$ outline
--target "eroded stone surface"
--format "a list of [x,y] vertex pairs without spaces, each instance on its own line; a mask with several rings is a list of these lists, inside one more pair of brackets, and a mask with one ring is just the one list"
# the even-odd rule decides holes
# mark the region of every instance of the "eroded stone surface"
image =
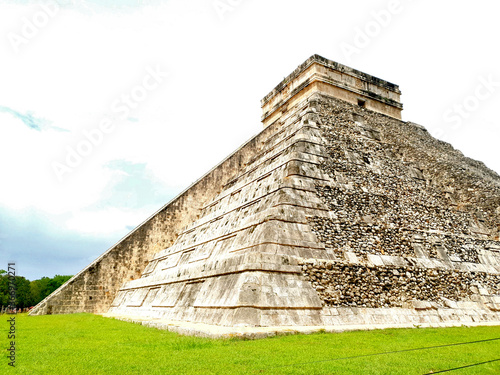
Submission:
[[[351,264],[340,262],[319,262],[311,260],[302,264],[303,273],[317,291],[325,305],[335,307],[341,306],[370,307],[401,307],[412,308],[412,303],[427,302],[433,302],[431,306],[442,307],[450,307],[450,302],[481,300],[485,303],[492,303],[490,296],[500,295],[500,275],[489,274],[485,272],[473,272],[463,271],[447,268],[423,268],[409,265],[404,267],[378,266],[361,264]],[[480,296],[480,289],[484,291],[484,296]]]

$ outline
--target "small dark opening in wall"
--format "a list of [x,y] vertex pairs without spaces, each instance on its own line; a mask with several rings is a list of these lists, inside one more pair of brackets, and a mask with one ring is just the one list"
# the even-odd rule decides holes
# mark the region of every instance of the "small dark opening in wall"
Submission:
[[358,99],[358,106],[365,108],[366,105],[366,101],[364,100]]
[[89,300],[92,300],[92,296],[89,296]]

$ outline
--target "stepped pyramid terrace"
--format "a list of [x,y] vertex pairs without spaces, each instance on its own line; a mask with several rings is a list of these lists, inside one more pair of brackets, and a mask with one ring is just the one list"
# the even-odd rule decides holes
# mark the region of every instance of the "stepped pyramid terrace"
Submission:
[[468,158],[449,144],[433,138],[423,126],[402,120],[399,86],[315,55],[303,63],[261,101],[263,130],[35,307],[30,315],[89,312],[188,334],[216,337],[240,336],[257,337],[292,331],[301,332],[423,326],[500,325],[500,176],[480,162]]

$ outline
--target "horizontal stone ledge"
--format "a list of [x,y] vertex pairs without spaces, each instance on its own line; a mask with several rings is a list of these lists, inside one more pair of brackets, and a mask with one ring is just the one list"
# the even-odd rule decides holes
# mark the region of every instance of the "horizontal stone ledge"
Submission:
[[213,325],[209,324],[177,321],[165,319],[150,319],[138,316],[133,316],[106,314],[102,314],[102,316],[143,325],[146,326],[178,333],[184,335],[192,335],[215,339],[231,338],[252,339],[258,339],[283,335],[298,334],[310,334],[319,332],[338,333],[349,331],[372,330],[396,328],[436,328],[458,327],[465,326],[469,327],[488,326],[495,326],[500,324],[500,321],[492,322],[454,322],[424,323],[416,324],[411,322],[388,324],[349,324],[333,325],[311,326],[278,326],[256,327],[233,326],[233,327]]
[[[329,157],[327,153],[322,151],[321,149],[326,149],[325,145],[310,139],[311,138],[304,138],[301,133],[308,128],[316,130],[318,129],[308,125],[304,125],[297,128],[294,132],[278,142],[275,146],[271,146],[268,150],[261,153],[246,163],[247,167],[256,162],[260,159],[264,159],[259,163],[232,180],[225,184],[226,185],[234,184],[237,179],[260,169],[261,166],[279,157],[290,149],[301,143],[308,145],[314,145],[313,149],[318,149],[319,154],[307,152],[307,150],[300,149],[296,151],[305,154],[314,155],[323,158]],[[288,144],[281,145],[289,141],[292,141]],[[299,137],[300,134],[301,138],[295,139],[295,137]]]
[[[226,238],[232,237],[234,235],[254,227],[270,222],[274,221],[286,223],[291,224],[296,224],[308,226],[309,224],[306,222],[299,222],[276,218],[270,217],[272,218],[265,218],[253,224],[248,225],[248,226],[234,231],[228,234],[220,235],[222,236],[212,238],[203,242],[193,243],[186,247],[171,253],[165,253],[158,257],[152,258],[155,260],[160,260],[172,255],[207,244],[211,242],[223,240]],[[318,242],[316,247],[304,246],[310,248],[324,249],[321,243]],[[271,243],[274,244],[278,244],[280,243],[268,242],[263,242],[254,245]],[[298,245],[292,244],[281,244],[283,245],[294,246]],[[164,250],[168,250],[168,248]]]
[[[194,308],[199,309],[207,309],[212,310],[216,309],[225,310],[232,310],[240,308],[254,308],[260,310],[278,310],[282,311],[286,310],[311,311],[315,311],[322,310],[322,307],[306,306],[301,307],[293,306],[288,307],[280,306],[258,305],[241,304],[236,305],[212,306],[197,305],[193,305]],[[160,306],[151,306],[151,308],[169,308],[174,309],[177,307],[166,306],[168,307]]]
[[[452,272],[465,273],[474,273],[487,274],[493,276],[500,276],[500,269],[488,265],[472,263],[459,263],[453,262],[454,267],[450,267],[450,264],[437,259],[405,257],[398,256],[374,255],[370,255],[367,261],[356,255],[356,261],[354,262],[348,260],[338,259],[308,258],[303,258],[295,257],[300,265],[319,265],[323,263],[337,264],[349,266],[357,266],[376,269],[382,267],[391,268],[408,267],[423,270],[444,270]],[[373,257],[380,257],[384,263],[378,263],[373,261]],[[473,269],[464,265],[474,265]]]
[[[181,235],[188,234],[198,228],[208,223],[217,221],[222,219],[226,216],[248,206],[255,204],[258,204],[258,202],[279,192],[283,190],[291,190],[300,192],[311,193],[315,194],[315,191],[295,186],[281,186],[269,192],[243,204],[239,206],[235,206],[233,209],[226,211],[222,214],[210,218],[206,217],[202,217],[196,221],[196,225],[188,226],[181,232],[178,234]],[[329,209],[320,207],[315,207],[299,205],[291,203],[280,203],[271,207],[275,207],[286,204],[288,205],[297,207],[323,211],[329,211]],[[313,177],[306,177],[308,178],[317,181],[317,179]],[[297,175],[292,175],[288,177],[296,176]],[[206,206],[210,208],[210,205]],[[318,197],[318,202],[320,201]]]
[[[273,245],[281,247],[286,247],[291,248],[308,250],[321,251],[325,251],[325,248],[321,247],[314,247],[303,245],[290,244],[286,244],[278,242],[266,242],[268,241],[256,244],[246,247],[230,251],[230,254],[241,252],[256,247],[266,245]],[[281,256],[286,256],[289,254],[283,253],[277,253],[272,255]],[[295,258],[297,256],[293,255],[289,255]]]
[[[320,175],[328,176],[323,172],[321,171],[319,163],[308,160],[301,159],[296,157],[290,157],[290,158],[270,170],[262,171],[262,174],[253,178],[252,180],[247,181],[243,181],[244,183],[240,185],[235,185],[230,188],[223,187],[227,190],[226,194],[217,196],[217,198],[210,201],[203,206],[202,209],[206,209],[216,204],[231,195],[238,191],[250,186],[254,183],[260,181],[264,177],[268,175],[272,175],[273,172],[281,173],[280,169],[286,168],[290,163],[295,162],[300,163],[300,165],[311,165],[318,168],[317,174]],[[301,177],[306,178],[310,178],[316,180],[329,181],[331,178],[323,178],[315,176],[306,175],[300,174],[294,174]],[[268,193],[260,197],[268,196],[271,193]],[[253,199],[258,200],[259,198]],[[293,176],[290,175],[286,177]]]
[[[240,266],[243,269],[235,269],[228,271],[224,271],[211,274],[207,274],[197,277],[188,276],[164,282],[151,282],[150,284],[136,285],[129,287],[124,287],[118,290],[120,291],[125,291],[160,287],[164,285],[174,284],[188,282],[192,283],[204,281],[206,279],[234,274],[238,274],[248,272],[276,273],[279,274],[293,274],[300,275],[302,272],[299,266],[290,266],[276,265],[280,268],[287,267],[291,268],[286,270],[280,269],[272,269],[272,267],[267,268],[263,265],[255,267],[250,267],[253,265]],[[133,281],[139,281],[142,279],[137,279]]]
[[[318,147],[325,148],[324,144],[312,141],[310,138],[306,138],[302,137],[298,139],[293,139],[293,138],[298,136],[299,132],[303,131],[306,128],[317,129],[307,125],[304,125],[297,129],[294,133],[279,141],[278,144],[286,142],[292,139],[293,140],[290,144],[284,146],[280,149],[277,145],[271,146],[270,150],[256,156],[247,163],[248,166],[254,163],[261,158],[267,157],[258,164],[254,166],[250,169],[237,176],[237,177],[223,185],[223,188],[226,188],[227,186],[232,187],[231,185],[236,183],[240,179],[258,170],[262,169],[262,165],[271,162],[282,154],[289,149],[300,143],[304,143],[313,145]],[[316,155],[317,157],[324,158],[328,157],[328,155],[314,154],[310,155]],[[302,151],[297,151],[305,154],[310,154]]]
[[[197,267],[209,267],[217,263],[222,263],[241,256],[260,254],[272,255],[277,257],[288,256],[286,253],[266,253],[259,250],[255,251],[248,251],[248,250],[266,245],[271,245],[281,247],[297,249],[319,251],[325,252],[325,248],[322,247],[310,246],[304,241],[300,244],[293,244],[274,241],[263,241],[249,246],[234,249],[230,251],[224,257],[209,260],[203,259],[180,266],[175,265],[161,270],[161,272],[166,272],[174,268],[183,270],[186,269],[193,269]],[[161,258],[157,258],[151,261],[161,261],[167,258],[162,256]],[[273,262],[262,262],[257,262],[247,263],[250,264],[271,263]],[[184,250],[172,254],[178,254],[183,252]],[[295,255],[291,255],[289,256],[295,257]]]
[[[259,250],[254,252],[246,251],[247,250],[259,247],[259,246],[270,245],[281,247],[297,249],[309,250],[325,252],[325,247],[308,246],[304,243],[299,245],[295,244],[287,244],[279,242],[262,241],[245,247],[239,248],[232,250],[228,253],[226,257],[219,259],[212,260],[209,262],[205,261],[202,266],[209,265],[215,262],[222,260],[226,260],[231,259],[238,256],[243,256],[253,254],[262,254],[268,256],[270,255],[278,257],[287,256],[289,255],[285,253],[267,253]],[[189,247],[183,250],[177,251],[168,255],[155,258],[151,261],[160,261],[165,259],[169,256],[181,253],[193,247]],[[197,267],[201,267],[203,259],[198,261],[186,264],[186,267],[192,268]],[[166,271],[173,268],[175,268],[178,266],[173,266],[168,268],[163,269],[162,271]],[[297,257],[294,255],[290,255],[295,259]],[[232,238],[234,236],[231,236],[226,239]],[[326,261],[327,259],[323,259]]]

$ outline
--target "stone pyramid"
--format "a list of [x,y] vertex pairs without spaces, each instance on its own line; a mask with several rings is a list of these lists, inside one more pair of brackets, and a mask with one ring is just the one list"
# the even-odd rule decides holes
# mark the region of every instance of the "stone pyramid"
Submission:
[[33,309],[32,315],[53,313],[92,312],[182,332],[215,336],[237,334],[271,334],[278,331],[337,330],[382,327],[445,326],[468,324],[500,324],[500,177],[480,162],[467,158],[448,144],[432,138],[422,126],[401,120],[400,92],[398,86],[315,55],[301,65],[262,100],[264,130],[257,135]]

